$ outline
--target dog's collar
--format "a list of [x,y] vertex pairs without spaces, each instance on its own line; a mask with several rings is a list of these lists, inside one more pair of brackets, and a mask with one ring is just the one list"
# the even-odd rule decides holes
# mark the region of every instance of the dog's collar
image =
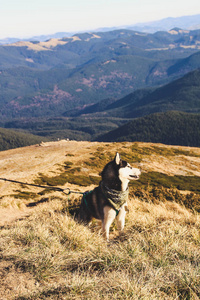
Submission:
[[129,190],[127,187],[126,191],[118,191],[113,189],[109,189],[102,181],[100,184],[101,189],[103,194],[111,205],[118,213],[122,206],[122,205],[126,203],[128,199]]

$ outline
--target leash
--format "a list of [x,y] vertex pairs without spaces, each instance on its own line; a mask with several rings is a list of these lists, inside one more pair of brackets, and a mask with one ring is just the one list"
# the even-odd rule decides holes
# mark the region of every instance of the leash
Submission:
[[[71,193],[80,194],[84,194],[83,192],[73,191],[68,188],[64,189],[60,188],[61,187],[52,186],[48,186],[33,184],[23,182],[9,179],[4,178],[0,178],[0,180],[16,183],[24,185],[32,186],[42,188],[53,190],[59,191],[65,194],[66,195],[70,195]],[[69,190],[66,192],[64,191]]]
[[[0,178],[0,180],[5,181],[6,181],[19,184],[30,186],[42,188],[52,190],[59,191],[63,193],[68,196],[73,193],[76,194],[82,194],[83,196],[83,200],[89,212],[91,212],[86,199],[86,196],[92,192],[92,191],[81,192],[77,191],[73,191],[68,188],[64,189],[59,187],[53,186],[48,186],[33,184],[23,182],[15,180],[8,179],[4,178]],[[117,208],[113,207],[116,212],[116,215],[118,215],[120,211],[121,207],[120,209],[115,209]],[[106,196],[102,190],[102,193],[107,200]],[[65,192],[66,191],[68,192]]]

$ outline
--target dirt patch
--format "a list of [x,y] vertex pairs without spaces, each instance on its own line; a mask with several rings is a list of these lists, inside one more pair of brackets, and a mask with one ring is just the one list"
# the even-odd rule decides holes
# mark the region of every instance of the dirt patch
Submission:
[[4,226],[19,219],[25,218],[26,217],[30,215],[30,209],[20,210],[16,208],[2,208],[4,209],[0,209],[0,226]]
[[34,291],[37,285],[39,285],[38,283],[33,277],[30,273],[24,272],[20,269],[16,269],[12,262],[8,261],[0,261],[0,300],[7,300],[14,299],[26,293],[27,292]]

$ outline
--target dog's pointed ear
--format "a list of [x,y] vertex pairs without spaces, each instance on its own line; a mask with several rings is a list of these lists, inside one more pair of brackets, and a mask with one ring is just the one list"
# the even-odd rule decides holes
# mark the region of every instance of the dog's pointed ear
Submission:
[[120,164],[120,160],[121,160],[119,153],[117,151],[115,158],[115,162],[118,166]]

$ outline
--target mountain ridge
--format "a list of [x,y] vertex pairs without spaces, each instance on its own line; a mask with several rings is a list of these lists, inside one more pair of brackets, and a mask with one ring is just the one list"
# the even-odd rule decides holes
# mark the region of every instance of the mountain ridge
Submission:
[[[96,29],[85,30],[85,31],[90,32],[98,32],[103,31],[103,32],[120,29],[129,29],[143,32],[154,33],[157,31],[166,31],[171,29],[175,27],[178,27],[191,30],[200,29],[200,20],[199,22],[200,15],[198,14],[196,15],[192,15],[177,17],[169,17],[158,20],[147,22],[142,22],[131,25],[127,25],[118,27],[104,27]],[[57,33],[50,34],[46,34],[34,36],[27,38],[5,37],[7,38],[0,39],[0,45],[11,43],[19,41],[44,41],[48,40],[52,38],[62,38],[71,36],[76,34],[79,32],[55,32]]]
[[169,30],[172,28],[177,27],[190,30],[193,29],[200,29],[200,15],[198,14],[196,15],[192,15],[177,17],[170,17],[155,21],[143,23],[139,23],[134,25],[128,26],[127,28],[135,30],[139,30],[143,32],[143,31],[151,33],[158,31],[164,31]]
[[121,142],[125,141],[132,142],[138,141],[143,142],[160,143],[168,145],[174,145],[187,146],[200,147],[200,114],[190,114],[182,112],[168,111],[166,112],[152,114],[132,120],[124,125],[101,136],[97,137],[97,140],[101,142]]
[[104,101],[104,106],[103,110],[98,110],[99,106],[97,105],[89,106],[84,109],[79,111],[79,115],[84,114],[91,114],[100,113],[99,115],[103,114],[108,116],[117,117],[132,118],[141,117],[152,113],[173,110],[197,113],[200,112],[200,100],[199,96],[200,90],[200,68],[188,73],[182,77],[160,87],[149,88],[139,89],[127,95],[126,96],[111,103]]

